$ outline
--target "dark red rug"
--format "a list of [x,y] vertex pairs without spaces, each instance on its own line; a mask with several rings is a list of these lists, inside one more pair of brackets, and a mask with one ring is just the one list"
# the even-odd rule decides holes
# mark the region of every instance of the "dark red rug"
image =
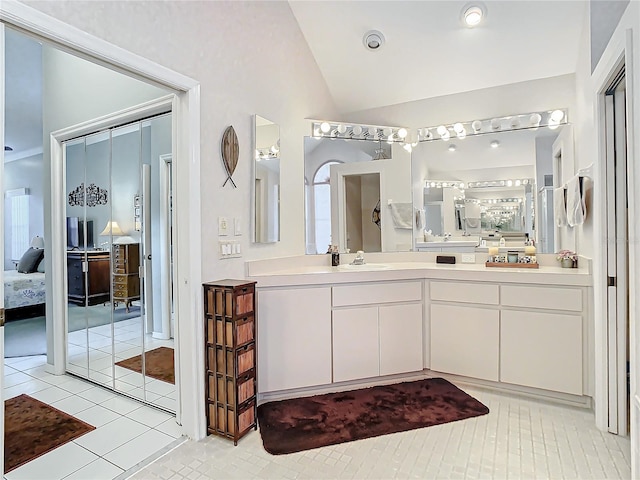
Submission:
[[[145,375],[149,376],[168,383],[175,384],[175,372],[174,349],[166,347],[160,347],[155,349],[145,352]],[[142,371],[142,356],[138,355],[116,363],[116,365],[141,373]]]
[[5,421],[4,460],[5,474],[26,463],[95,429],[95,427],[27,395],[23,394],[5,401]]
[[456,421],[489,413],[489,408],[441,377],[422,380],[301,398],[270,402],[258,406],[258,421],[265,451],[275,455],[291,453],[330,445]]

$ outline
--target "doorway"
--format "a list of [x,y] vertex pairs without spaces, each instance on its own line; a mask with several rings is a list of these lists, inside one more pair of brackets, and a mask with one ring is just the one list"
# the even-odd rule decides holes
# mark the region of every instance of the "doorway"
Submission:
[[607,428],[609,432],[626,436],[630,431],[629,336],[629,249],[628,170],[627,159],[628,155],[625,64],[617,69],[604,93],[604,116],[606,167],[606,227],[607,235],[606,244],[607,334],[608,410]]

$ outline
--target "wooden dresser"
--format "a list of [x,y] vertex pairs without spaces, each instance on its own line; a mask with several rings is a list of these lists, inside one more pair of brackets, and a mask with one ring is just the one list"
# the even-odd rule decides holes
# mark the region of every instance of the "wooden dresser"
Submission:
[[206,404],[207,430],[208,434],[217,434],[233,440],[236,446],[238,440],[252,429],[257,429],[256,378],[256,309],[255,282],[242,280],[227,280],[202,284],[204,288],[205,336]]
[[[110,294],[110,285],[109,264],[110,256],[108,251],[90,251],[74,250],[67,253],[68,301],[75,304],[82,305],[95,305],[101,303],[109,302]],[[86,257],[87,267],[83,270],[83,263]],[[87,273],[85,281],[85,270]]]
[[128,312],[132,301],[140,299],[140,284],[139,271],[140,261],[139,244],[134,243],[130,244],[113,244],[113,274],[112,278],[113,284],[113,302],[124,302],[126,311]]

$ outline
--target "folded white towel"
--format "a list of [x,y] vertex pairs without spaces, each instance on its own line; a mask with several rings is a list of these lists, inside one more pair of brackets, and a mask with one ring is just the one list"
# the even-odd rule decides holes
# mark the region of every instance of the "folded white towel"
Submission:
[[413,210],[412,203],[391,203],[390,206],[391,212],[391,216],[393,220],[395,228],[409,229],[413,229]]
[[426,223],[425,213],[424,209],[417,209],[415,213],[416,217],[416,229],[421,230],[425,227]]
[[554,189],[553,193],[554,205],[554,216],[557,227],[567,226],[567,211],[565,199],[565,187],[563,186],[558,188]]
[[567,182],[567,222],[569,226],[583,225],[585,216],[584,203],[582,196],[580,179],[577,175]]

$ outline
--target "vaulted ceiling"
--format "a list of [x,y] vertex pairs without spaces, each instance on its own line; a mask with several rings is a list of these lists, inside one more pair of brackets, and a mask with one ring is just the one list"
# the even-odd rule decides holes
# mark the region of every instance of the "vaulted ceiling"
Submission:
[[[509,0],[484,0],[487,13],[485,21],[475,28],[463,27],[461,13],[467,2],[455,0],[425,1],[382,0],[378,1],[336,1],[290,0],[289,4],[332,95],[343,113],[540,78],[550,77],[574,72],[579,48],[579,40],[588,4],[582,0],[525,1]],[[41,92],[42,63],[39,43],[7,29],[5,78],[7,93],[5,142],[15,150],[14,155],[42,145],[42,105]],[[370,30],[379,30],[385,37],[385,44],[375,52],[364,48],[363,35]]]
[[[289,3],[313,55],[336,103],[343,113],[536,79],[551,77],[575,72],[581,32],[588,7],[588,1],[523,1],[509,0],[474,2],[452,0],[440,1],[326,1],[290,0]],[[487,11],[485,21],[473,28],[464,27],[461,19],[463,8],[474,3],[482,3]],[[378,30],[385,36],[385,44],[376,51],[367,50],[363,43],[363,35],[369,30]]]

